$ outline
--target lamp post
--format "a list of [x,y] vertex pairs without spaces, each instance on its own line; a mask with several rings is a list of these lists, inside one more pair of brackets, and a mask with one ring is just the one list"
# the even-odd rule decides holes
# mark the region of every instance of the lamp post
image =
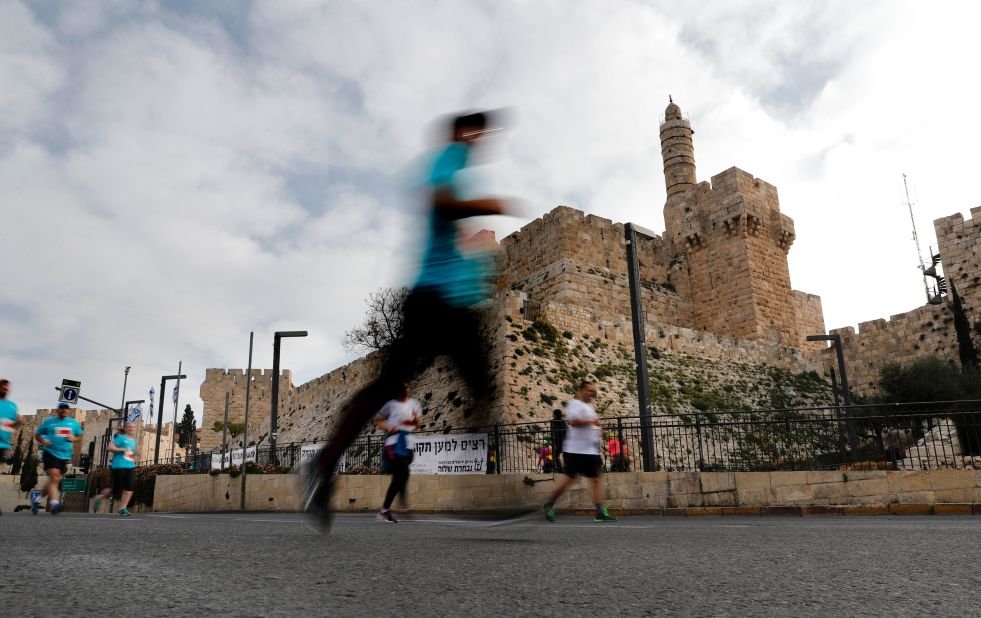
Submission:
[[278,392],[280,373],[280,359],[281,339],[289,337],[307,337],[308,331],[275,331],[274,336],[273,363],[273,377],[271,393],[270,435],[270,441],[272,461],[273,465],[278,465],[278,458],[276,452],[277,441],[278,401]]
[[830,341],[835,349],[845,408],[846,423],[849,443],[853,453],[856,453],[858,449],[858,439],[853,414],[851,408],[852,405],[840,335],[836,334],[824,335],[810,335],[806,336],[806,341]]
[[124,423],[128,408],[125,401],[128,379],[128,375],[130,371],[131,367],[126,365],[124,372],[124,382],[121,401],[121,406],[120,415],[123,419],[122,423]]
[[639,413],[641,424],[641,441],[644,472],[654,471],[653,439],[645,333],[645,322],[637,245],[638,233],[653,238],[654,233],[632,223],[627,223],[624,228],[627,257],[627,265],[631,307],[631,316],[637,377],[637,386]]
[[164,399],[163,394],[165,391],[167,381],[177,379],[186,379],[187,375],[178,374],[173,375],[166,375],[161,377],[159,406],[158,410],[157,429],[156,434],[154,458],[154,464],[158,464],[160,449],[160,441],[162,425]]
[[[241,510],[245,510],[246,498],[247,455],[248,443],[248,428],[250,404],[250,396],[252,377],[251,373],[253,352],[254,331],[250,332],[249,353],[248,358],[244,415],[244,424],[242,445],[243,451],[243,465],[241,471],[240,506]],[[256,448],[258,456],[258,445]]]

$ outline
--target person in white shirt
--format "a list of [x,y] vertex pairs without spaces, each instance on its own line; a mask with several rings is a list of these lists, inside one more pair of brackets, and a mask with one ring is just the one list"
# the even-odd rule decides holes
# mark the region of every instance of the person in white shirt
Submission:
[[379,520],[389,523],[397,523],[391,511],[391,506],[396,496],[400,495],[403,507],[408,509],[406,495],[409,476],[409,468],[414,456],[414,446],[411,433],[420,425],[421,405],[416,399],[410,398],[409,384],[403,383],[399,395],[386,403],[375,417],[375,427],[387,433],[383,454],[391,471],[392,479],[382,507],[377,516]]
[[563,459],[565,476],[560,479],[554,491],[542,508],[548,521],[553,523],[556,517],[554,506],[556,502],[580,474],[589,479],[592,485],[592,493],[596,511],[594,521],[598,523],[616,521],[616,517],[612,516],[603,505],[603,489],[601,476],[602,460],[600,446],[602,432],[598,420],[598,415],[590,404],[597,394],[596,385],[584,380],[579,386],[575,398],[569,401],[565,408],[564,417],[568,427],[563,444]]

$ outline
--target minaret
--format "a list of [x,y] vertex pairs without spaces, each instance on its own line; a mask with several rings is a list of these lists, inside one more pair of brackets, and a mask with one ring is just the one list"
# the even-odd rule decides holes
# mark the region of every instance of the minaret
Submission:
[[664,166],[664,171],[668,200],[671,201],[673,196],[683,193],[693,188],[696,183],[694,152],[690,122],[682,116],[680,108],[669,96],[669,104],[665,109],[664,120],[660,127],[660,136]]

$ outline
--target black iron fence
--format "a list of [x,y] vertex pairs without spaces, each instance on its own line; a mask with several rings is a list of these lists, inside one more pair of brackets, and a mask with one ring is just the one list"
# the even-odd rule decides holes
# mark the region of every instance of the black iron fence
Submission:
[[[645,430],[653,447],[652,458],[655,471],[758,471],[864,469],[920,470],[944,468],[981,468],[981,401],[944,402],[742,411],[713,411],[653,416],[647,422],[638,417],[601,418],[600,446],[606,472],[643,471],[642,443]],[[545,422],[465,428],[448,432],[419,432],[423,435],[480,433],[487,434],[486,473],[562,472],[561,451],[567,429],[564,423]],[[383,445],[380,433],[360,436],[347,450],[338,471],[342,473],[378,473]],[[258,446],[255,457],[258,466],[275,463],[296,469],[300,467],[302,443],[279,445],[274,455],[271,448]],[[212,469],[212,457],[220,458],[220,453],[206,453],[179,464],[193,471],[206,472]]]

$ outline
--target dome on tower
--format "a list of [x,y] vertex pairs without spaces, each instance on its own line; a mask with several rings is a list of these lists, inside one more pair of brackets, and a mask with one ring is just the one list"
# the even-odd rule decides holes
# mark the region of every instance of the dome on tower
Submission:
[[681,119],[682,117],[680,107],[674,103],[669,95],[669,104],[666,108],[664,114],[665,120]]

